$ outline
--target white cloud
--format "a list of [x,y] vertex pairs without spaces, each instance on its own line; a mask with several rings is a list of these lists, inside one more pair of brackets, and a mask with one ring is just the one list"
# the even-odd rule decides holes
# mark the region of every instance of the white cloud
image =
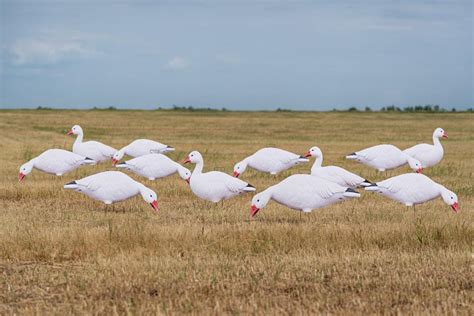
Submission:
[[12,57],[12,63],[16,65],[43,64],[55,64],[62,61],[67,60],[92,56],[97,52],[85,46],[85,44],[78,40],[61,40],[55,39],[35,38],[33,39],[22,39],[18,40],[10,47],[9,51]]
[[188,68],[190,66],[190,62],[185,58],[177,56],[175,56],[165,64],[165,68],[175,70],[180,70]]

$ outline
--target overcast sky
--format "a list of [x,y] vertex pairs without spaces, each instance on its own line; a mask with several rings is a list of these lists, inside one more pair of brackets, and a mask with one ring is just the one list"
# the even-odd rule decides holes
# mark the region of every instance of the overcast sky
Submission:
[[370,106],[374,108],[391,105],[439,104],[446,107],[468,108],[473,106],[473,0],[401,0],[397,1],[377,0],[280,1],[276,0],[258,1],[203,0],[199,1],[86,1],[0,0],[1,63],[0,74],[0,107],[102,107],[153,108],[173,105],[238,109],[325,109]]

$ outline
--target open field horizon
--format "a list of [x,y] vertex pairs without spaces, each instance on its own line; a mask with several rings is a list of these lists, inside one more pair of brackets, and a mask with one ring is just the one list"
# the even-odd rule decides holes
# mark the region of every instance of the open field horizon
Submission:
[[[473,185],[474,113],[301,112],[147,111],[1,110],[0,115],[0,207],[0,314],[129,313],[177,314],[182,313],[219,314],[257,313],[299,314],[316,313],[420,313],[473,314],[473,287],[474,189]],[[199,200],[178,175],[153,181],[125,172],[157,192],[160,212],[156,214],[139,196],[118,204],[112,208],[78,193],[64,190],[62,184],[98,172],[115,169],[108,163],[82,167],[59,178],[34,170],[20,185],[16,178],[21,164],[50,148],[71,149],[74,139],[64,134],[75,124],[82,125],[85,140],[97,140],[118,149],[138,138],[154,139],[177,148],[168,157],[181,162],[190,151],[198,150],[204,155],[204,171],[217,170],[231,174],[234,164],[262,147],[277,147],[301,154],[318,145],[324,153],[324,165],[338,165],[374,182],[410,171],[407,166],[383,173],[343,158],[350,152],[381,143],[391,143],[403,149],[418,143],[431,143],[433,129],[443,127],[450,137],[442,142],[446,154],[439,164],[424,171],[426,175],[455,192],[459,196],[460,211],[457,215],[439,199],[417,206],[416,222],[412,210],[396,202],[361,190],[362,197],[302,214],[272,202],[252,220],[248,220],[252,193],[216,204]],[[241,177],[256,187],[259,192],[292,174],[309,172],[314,159],[274,176],[247,170]]]

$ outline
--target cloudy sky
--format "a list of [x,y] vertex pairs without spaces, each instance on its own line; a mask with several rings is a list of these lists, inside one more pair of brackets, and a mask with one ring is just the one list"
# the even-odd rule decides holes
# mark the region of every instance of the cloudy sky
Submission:
[[389,105],[439,104],[446,107],[468,108],[473,106],[473,0],[402,0],[398,1],[380,0],[263,1],[255,0],[149,1],[23,0],[0,0],[0,107],[102,107],[153,108],[175,105],[240,109],[274,109],[278,107],[297,109],[325,109],[370,106],[376,108]]

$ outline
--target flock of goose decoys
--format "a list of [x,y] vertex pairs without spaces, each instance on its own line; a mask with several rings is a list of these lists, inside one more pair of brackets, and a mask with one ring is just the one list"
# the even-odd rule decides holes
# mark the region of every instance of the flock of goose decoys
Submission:
[[[402,151],[395,146],[386,144],[374,146],[352,153],[345,157],[381,171],[392,169],[408,164],[416,173],[406,173],[379,182],[373,183],[338,166],[322,166],[323,155],[319,147],[312,147],[303,156],[276,148],[263,148],[234,165],[233,176],[217,171],[203,172],[204,159],[198,151],[192,151],[183,162],[195,164],[193,172],[164,155],[175,148],[152,140],[139,139],[118,150],[96,141],[83,142],[83,129],[78,125],[74,125],[67,135],[77,135],[71,151],[59,149],[49,149],[21,166],[19,174],[20,182],[35,168],[44,172],[60,176],[81,166],[112,160],[112,164],[117,168],[124,169],[150,180],[166,177],[176,173],[189,184],[191,191],[200,198],[212,202],[218,202],[248,192],[256,191],[256,188],[239,178],[248,167],[258,171],[273,174],[286,170],[298,164],[308,162],[310,157],[315,157],[315,161],[311,169],[311,174],[295,174],[255,195],[252,200],[250,214],[252,218],[272,200],[293,209],[305,212],[348,199],[361,197],[355,189],[361,187],[400,202],[407,206],[414,206],[439,197],[456,212],[459,210],[457,195],[421,173],[423,169],[433,166],[442,160],[444,152],[439,138],[448,137],[443,129],[437,128],[433,134],[433,144],[419,144]],[[122,201],[139,194],[153,209],[158,210],[157,193],[120,171],[105,171],[65,184],[63,188],[74,190],[106,204]],[[120,163],[125,155],[135,158]]]

